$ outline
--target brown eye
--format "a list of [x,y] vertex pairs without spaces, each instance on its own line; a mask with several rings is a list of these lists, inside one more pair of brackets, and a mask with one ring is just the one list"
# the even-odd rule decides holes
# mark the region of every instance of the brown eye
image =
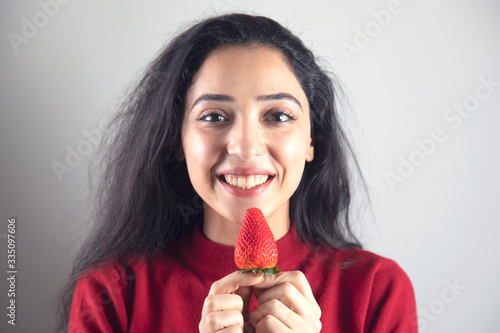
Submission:
[[225,121],[225,119],[222,115],[216,114],[211,114],[206,116],[205,116],[203,120],[210,122],[220,122]]
[[213,123],[222,122],[228,121],[227,117],[223,114],[219,112],[215,111],[209,111],[202,113],[198,118],[197,120],[202,121]]
[[295,120],[297,117],[288,111],[284,109],[283,110],[279,110],[273,111],[267,116],[267,120],[273,122],[280,123],[284,123],[286,122]]
[[287,115],[283,113],[279,112],[272,114],[270,118],[271,118],[272,121],[280,122],[284,122],[290,120],[291,118]]

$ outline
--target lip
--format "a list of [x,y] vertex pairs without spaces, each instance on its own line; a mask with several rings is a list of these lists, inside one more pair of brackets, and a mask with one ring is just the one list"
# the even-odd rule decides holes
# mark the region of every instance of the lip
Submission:
[[[231,194],[238,197],[248,197],[255,196],[259,195],[264,192],[274,179],[274,174],[267,170],[260,168],[231,168],[217,172],[217,179],[223,188]],[[248,189],[244,190],[230,185],[220,178],[224,175],[242,176],[265,175],[270,176],[269,180],[265,183],[261,185]]]

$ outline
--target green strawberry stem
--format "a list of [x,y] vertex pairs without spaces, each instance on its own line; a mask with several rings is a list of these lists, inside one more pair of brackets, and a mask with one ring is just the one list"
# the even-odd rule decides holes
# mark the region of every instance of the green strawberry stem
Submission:
[[274,274],[280,273],[282,271],[276,266],[273,268],[265,268],[247,269],[242,269],[238,270],[243,274],[243,273],[252,272],[255,274],[262,272],[267,276],[270,276]]

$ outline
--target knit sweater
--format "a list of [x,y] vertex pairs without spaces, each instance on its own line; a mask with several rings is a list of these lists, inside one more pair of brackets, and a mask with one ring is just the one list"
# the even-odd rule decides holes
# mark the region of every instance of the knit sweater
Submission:
[[[237,269],[233,260],[234,247],[218,244],[207,239],[198,227],[178,243],[167,248],[162,253],[147,259],[142,257],[130,258],[121,262],[113,262],[91,269],[78,280],[75,288],[68,332],[197,332],[204,300],[208,294],[211,284]],[[308,280],[314,295],[322,311],[321,321],[323,326],[322,332],[382,332],[414,333],[418,331],[413,287],[405,272],[393,261],[364,250],[351,248],[343,250],[331,249],[312,249],[301,242],[293,224],[286,236],[277,241],[279,257],[278,266],[282,271],[301,270]],[[253,296],[250,305],[251,312],[258,306],[258,300]]]

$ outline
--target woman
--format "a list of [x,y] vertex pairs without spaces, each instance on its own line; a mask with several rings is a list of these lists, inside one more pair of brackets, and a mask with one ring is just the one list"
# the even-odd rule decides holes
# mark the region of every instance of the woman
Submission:
[[[348,217],[351,189],[347,158],[351,150],[339,123],[334,101],[335,91],[332,81],[317,64],[313,55],[296,36],[270,18],[233,14],[207,19],[191,27],[174,39],[154,62],[115,120],[117,131],[108,148],[107,165],[100,192],[96,227],[79,254],[64,300],[67,309],[71,305],[69,332],[244,332],[417,332],[413,287],[406,274],[392,261],[363,250],[351,231]],[[278,266],[283,272],[269,277],[258,274],[236,272],[233,256],[234,247],[246,208],[257,207],[262,210],[277,241],[279,256]]]

